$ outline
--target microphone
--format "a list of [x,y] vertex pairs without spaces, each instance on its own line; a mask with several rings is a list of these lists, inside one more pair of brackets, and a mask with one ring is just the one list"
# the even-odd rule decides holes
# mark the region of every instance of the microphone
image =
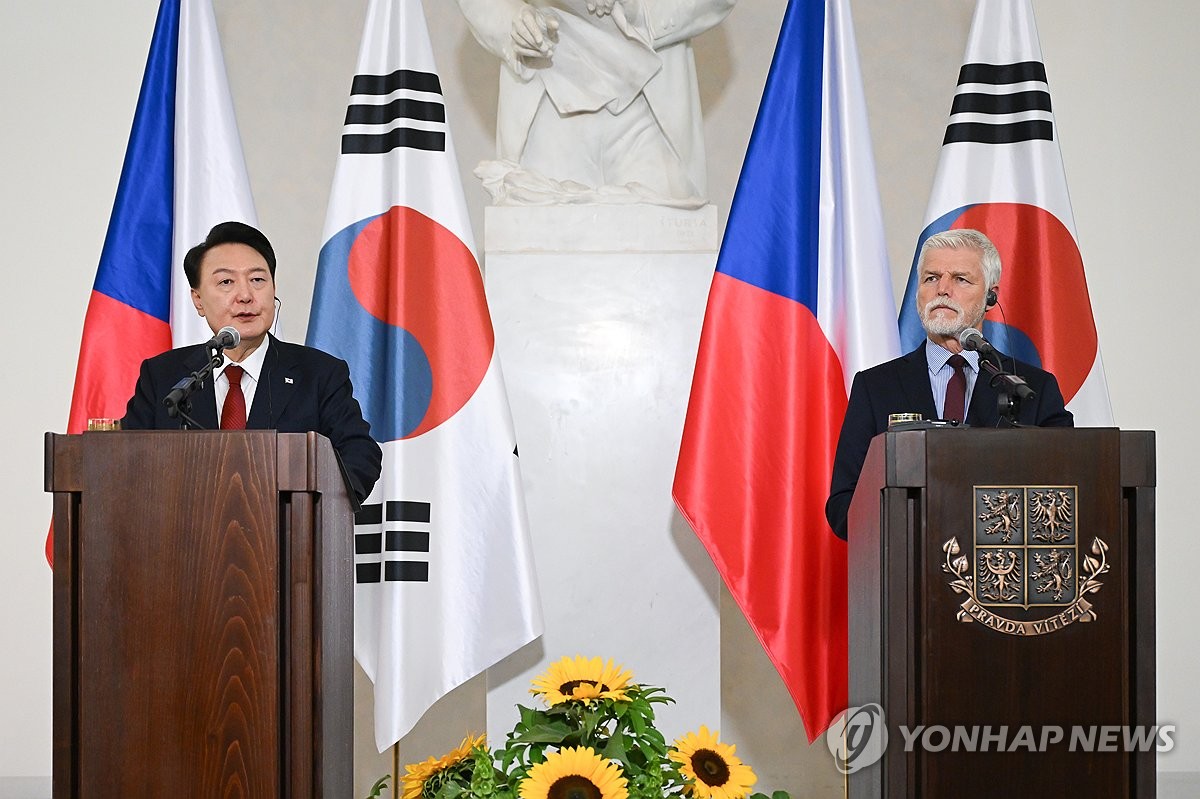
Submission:
[[202,429],[190,416],[190,397],[223,361],[222,350],[236,347],[240,344],[241,338],[239,331],[231,326],[224,326],[204,346],[213,352],[205,365],[195,372],[179,381],[164,398],[163,403],[172,419],[182,417],[185,426],[190,425],[198,429]]
[[238,330],[231,326],[224,326],[205,345],[207,348],[219,351],[226,349],[236,348],[240,343],[241,338]]
[[1020,401],[1035,396],[1035,392],[1030,388],[1024,379],[1016,375],[1005,372],[999,354],[990,342],[976,328],[967,328],[959,333],[958,340],[964,350],[980,352],[980,367],[987,370],[992,376],[990,385],[996,388],[1001,395],[998,400],[1000,417],[1008,420],[1010,425],[1015,424]]
[[959,333],[958,340],[962,347],[968,351],[977,351],[984,355],[995,355],[996,351],[992,344],[984,337],[980,331],[974,328],[967,328]]
[[166,396],[163,403],[172,417],[178,412],[177,409],[194,389],[192,385],[194,378],[190,375],[177,382],[170,392]]

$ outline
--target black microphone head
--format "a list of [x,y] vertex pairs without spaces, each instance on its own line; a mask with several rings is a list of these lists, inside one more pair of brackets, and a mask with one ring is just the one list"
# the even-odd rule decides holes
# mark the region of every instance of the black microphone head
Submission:
[[974,328],[968,327],[959,333],[958,340],[962,347],[968,351],[975,351],[979,350],[987,343],[980,331]]
[[222,349],[236,348],[240,343],[241,338],[238,330],[231,326],[224,326],[218,332],[216,338],[219,345]]

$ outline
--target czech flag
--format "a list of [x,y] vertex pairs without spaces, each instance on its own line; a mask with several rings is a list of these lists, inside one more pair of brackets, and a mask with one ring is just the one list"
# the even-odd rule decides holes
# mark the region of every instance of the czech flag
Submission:
[[925,337],[915,306],[918,277],[916,268],[921,246],[928,237],[951,228],[977,228],[996,244],[1003,266],[998,306],[987,313],[983,333],[1001,351],[1054,373],[1077,426],[1111,426],[1114,421],[1069,196],[1043,59],[1030,0],[981,0],[977,5],[922,232],[918,240],[900,320],[904,348],[913,350]]
[[[85,319],[67,433],[83,432],[89,418],[121,418],[133,392],[142,360],[173,347],[202,342],[212,335],[192,304],[181,260],[188,249],[202,240],[213,225],[230,219],[255,224],[255,213],[210,0],[162,0],[159,10],[120,179]],[[53,534],[47,539],[46,558],[53,564]]]
[[847,703],[847,564],[845,543],[834,536],[824,516],[836,446],[854,373],[898,355],[898,338],[880,206],[853,29],[847,0],[789,3],[736,193],[709,297],[673,493],[680,510],[701,539],[793,697],[812,741]]

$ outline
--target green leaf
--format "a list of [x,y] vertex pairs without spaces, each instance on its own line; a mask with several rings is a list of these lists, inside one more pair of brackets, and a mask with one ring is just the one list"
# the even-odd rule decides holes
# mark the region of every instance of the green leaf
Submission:
[[656,755],[661,757],[666,755],[668,748],[664,737],[656,728],[649,728],[642,737]]
[[386,788],[388,781],[391,777],[391,774],[385,774],[374,783],[370,792],[365,799],[379,799],[382,795],[383,790]]
[[449,781],[441,785],[435,796],[439,799],[456,799],[465,792],[464,788],[455,782]]
[[571,726],[560,720],[542,720],[528,726],[514,741],[529,743],[558,744],[564,742],[574,731]]
[[625,734],[617,733],[610,738],[600,753],[603,757],[619,761],[623,763],[627,761],[627,740]]
[[646,732],[646,721],[643,715],[637,714],[632,714],[630,717],[630,723],[636,735],[640,737]]

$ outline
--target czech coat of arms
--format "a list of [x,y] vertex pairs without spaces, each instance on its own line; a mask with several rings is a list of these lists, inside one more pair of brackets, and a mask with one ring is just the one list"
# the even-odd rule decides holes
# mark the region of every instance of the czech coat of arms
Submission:
[[1076,520],[1077,486],[974,486],[973,529],[970,552],[966,552],[955,536],[941,546],[946,557],[942,570],[952,576],[949,585],[956,593],[968,595],[956,615],[961,622],[976,621],[996,631],[1016,635],[1038,635],[1054,632],[1074,622],[1091,622],[1097,617],[1086,596],[1100,590],[1099,576],[1108,571],[1107,546],[1100,538],[1092,538],[1089,554],[1080,552]]

